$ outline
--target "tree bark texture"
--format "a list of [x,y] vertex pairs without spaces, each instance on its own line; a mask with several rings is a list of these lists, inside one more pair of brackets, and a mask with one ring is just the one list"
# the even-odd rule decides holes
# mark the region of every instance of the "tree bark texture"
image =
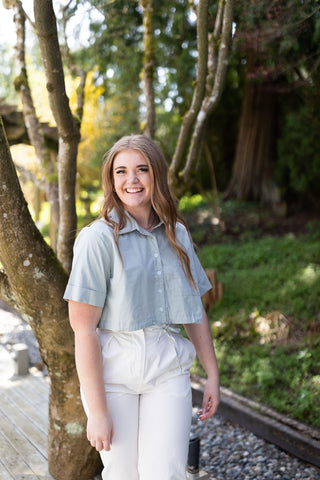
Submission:
[[67,275],[51,248],[46,243],[32,220],[25,200],[23,196],[5,135],[1,117],[0,119],[0,260],[4,268],[0,273],[0,296],[19,310],[30,324],[38,340],[41,355],[48,368],[51,381],[51,390],[49,404],[50,415],[48,456],[50,473],[58,480],[87,480],[93,477],[99,464],[98,454],[91,447],[86,438],[86,420],[79,396],[79,387],[75,367],[73,334],[68,321],[67,304],[62,298],[67,280]]
[[[41,177],[41,185],[45,192],[50,205],[52,222],[57,232],[59,225],[59,196],[57,167],[55,157],[51,155],[48,145],[47,146],[41,124],[37,117],[31,92],[29,84],[25,59],[25,24],[26,18],[20,1],[17,1],[14,6],[14,19],[16,27],[16,56],[19,73],[15,80],[15,87],[20,97],[22,105],[24,120],[30,141],[35,150],[40,169]],[[51,244],[54,249],[56,245],[56,237],[51,237]]]
[[269,84],[247,80],[243,101],[236,152],[232,175],[229,185],[224,195],[225,198],[236,198],[240,200],[251,200],[269,202],[271,193],[272,163],[276,150],[276,134],[275,130],[276,120],[276,93]]
[[142,0],[140,1],[143,11],[143,22],[144,32],[143,41],[144,45],[143,66],[143,86],[146,104],[146,123],[144,129],[144,134],[154,139],[155,131],[155,114],[154,91],[155,58],[154,31],[154,0]]
[[34,0],[34,6],[35,24],[47,81],[47,88],[50,106],[57,125],[59,138],[58,168],[60,217],[57,246],[58,257],[66,271],[70,271],[72,262],[73,246],[77,225],[77,219],[75,205],[76,163],[80,133],[71,112],[65,88],[64,75],[57,32],[56,19],[51,0]]

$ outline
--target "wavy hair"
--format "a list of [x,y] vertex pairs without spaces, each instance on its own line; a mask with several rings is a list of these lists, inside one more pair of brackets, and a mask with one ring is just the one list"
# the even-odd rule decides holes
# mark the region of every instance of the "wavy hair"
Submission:
[[[140,152],[146,160],[149,167],[151,182],[151,203],[154,211],[163,222],[164,224],[167,237],[179,256],[182,267],[185,274],[190,283],[195,286],[191,270],[189,257],[185,250],[179,245],[176,236],[176,226],[177,222],[183,223],[189,233],[187,225],[177,210],[176,202],[170,190],[167,179],[168,167],[165,158],[160,150],[152,139],[144,135],[132,135],[125,136],[118,140],[109,151],[104,154],[103,159],[103,164],[102,177],[104,192],[104,200],[101,215],[113,229],[115,241],[121,257],[119,245],[119,232],[126,224],[128,217],[121,201],[115,191],[113,169],[114,160],[118,153],[124,150],[134,150]],[[109,215],[114,208],[117,213],[120,222],[118,223],[111,219]]]

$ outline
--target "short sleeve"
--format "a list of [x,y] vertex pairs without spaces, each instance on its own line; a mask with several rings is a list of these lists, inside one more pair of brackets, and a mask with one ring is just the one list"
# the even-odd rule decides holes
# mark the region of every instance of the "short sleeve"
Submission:
[[192,262],[194,267],[192,270],[193,276],[197,285],[201,296],[202,296],[208,291],[212,288],[212,286],[199,260],[193,248],[193,258]]
[[66,300],[72,300],[100,307],[104,307],[110,275],[110,252],[108,247],[110,243],[110,239],[100,231],[94,228],[94,224],[84,228],[80,233],[75,241],[72,267],[68,283],[63,298]]

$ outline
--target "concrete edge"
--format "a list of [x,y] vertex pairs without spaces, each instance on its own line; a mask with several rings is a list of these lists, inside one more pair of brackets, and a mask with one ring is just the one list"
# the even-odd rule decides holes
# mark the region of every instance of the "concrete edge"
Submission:
[[[228,389],[221,387],[221,399],[217,414],[226,419],[236,423],[269,442],[274,444],[289,453],[315,466],[320,467],[320,431],[309,427],[302,423],[292,420],[281,414],[239,395],[234,393]],[[192,396],[194,405],[201,406],[202,401],[203,389],[202,382],[197,379],[192,378]]]

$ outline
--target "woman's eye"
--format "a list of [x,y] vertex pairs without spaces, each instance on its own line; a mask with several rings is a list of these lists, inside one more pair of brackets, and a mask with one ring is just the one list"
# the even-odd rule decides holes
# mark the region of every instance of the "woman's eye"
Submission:
[[121,174],[125,173],[125,170],[123,170],[119,169],[118,171],[117,169],[115,173],[117,174]]
[[148,172],[149,168],[148,170],[148,167],[140,167],[139,171],[144,172]]

